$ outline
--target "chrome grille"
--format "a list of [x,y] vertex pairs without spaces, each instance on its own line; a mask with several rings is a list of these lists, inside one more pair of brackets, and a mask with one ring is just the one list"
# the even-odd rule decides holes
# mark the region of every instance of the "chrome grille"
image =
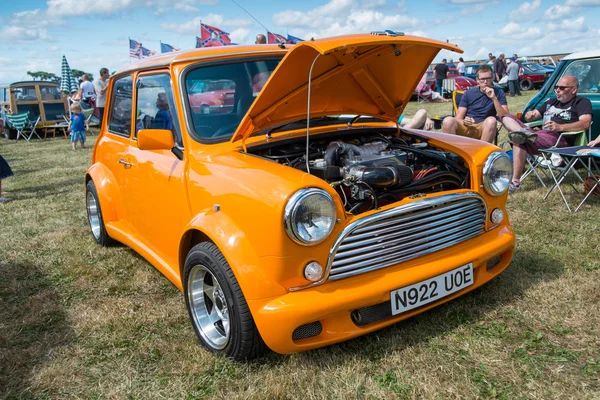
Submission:
[[468,193],[442,196],[418,201],[367,217],[350,224],[337,239],[328,260],[329,280],[340,279],[383,268],[432,253],[462,242],[479,235],[484,232],[487,212],[484,200],[477,193]]

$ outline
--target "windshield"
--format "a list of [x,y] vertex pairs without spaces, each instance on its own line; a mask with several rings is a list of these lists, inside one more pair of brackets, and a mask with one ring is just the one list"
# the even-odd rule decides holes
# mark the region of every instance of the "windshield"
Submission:
[[185,94],[187,101],[189,123],[193,128],[194,136],[202,140],[211,140],[222,141],[230,138],[265,84],[271,74],[281,60],[282,56],[272,56],[268,59],[245,61],[219,65],[199,66],[189,71],[185,77]]

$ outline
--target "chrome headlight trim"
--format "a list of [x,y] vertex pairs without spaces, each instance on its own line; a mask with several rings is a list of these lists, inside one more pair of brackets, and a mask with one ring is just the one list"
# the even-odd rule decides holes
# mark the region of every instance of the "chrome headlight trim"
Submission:
[[[322,189],[316,188],[305,188],[299,190],[291,196],[286,205],[284,211],[284,226],[287,234],[296,243],[306,246],[316,245],[326,239],[331,233],[335,225],[336,217],[335,205],[333,199],[329,193]],[[325,234],[313,240],[305,239],[298,230],[294,220],[301,204],[311,196],[321,196],[331,203],[333,213],[331,217],[331,223]]]
[[[488,156],[484,165],[483,170],[483,174],[482,178],[485,190],[489,195],[494,196],[499,196],[505,193],[508,189],[509,184],[512,176],[512,164],[509,157],[505,152],[499,151],[495,151]],[[492,176],[495,171],[494,168],[497,162],[507,162],[510,166],[509,176],[506,181],[506,185],[501,186],[499,190],[496,186],[497,181],[491,181],[495,178]]]

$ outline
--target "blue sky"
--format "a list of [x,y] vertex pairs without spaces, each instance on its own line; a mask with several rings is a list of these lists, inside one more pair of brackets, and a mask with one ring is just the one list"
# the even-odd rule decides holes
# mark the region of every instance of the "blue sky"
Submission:
[[[553,54],[599,48],[600,30],[596,22],[600,20],[600,0],[536,0],[522,1],[468,0],[349,0],[261,1],[235,0],[273,32],[297,36],[305,39],[389,29],[454,43],[465,49],[465,59],[485,58],[489,52],[525,55]],[[29,79],[25,72],[41,70],[59,74],[62,55],[66,55],[70,67],[94,73],[95,78],[101,66],[113,71],[129,63],[128,36],[152,50],[160,51],[159,40],[183,49],[193,48],[201,21],[230,32],[233,41],[242,44],[253,43],[256,33],[264,33],[264,29],[231,0],[177,0],[170,2],[163,0],[30,0],[12,1],[4,0],[0,11],[0,84]],[[446,52],[438,55],[437,59],[459,56]]]

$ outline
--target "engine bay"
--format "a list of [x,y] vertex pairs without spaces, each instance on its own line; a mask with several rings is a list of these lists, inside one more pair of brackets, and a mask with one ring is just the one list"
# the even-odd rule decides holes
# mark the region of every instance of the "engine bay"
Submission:
[[253,154],[287,166],[307,172],[324,180],[333,187],[342,199],[346,211],[356,215],[381,206],[399,201],[408,196],[466,188],[469,184],[469,168],[463,159],[454,153],[431,147],[426,138],[411,135],[397,136],[396,130],[379,130],[363,132],[348,132],[324,135],[310,138],[307,152],[306,140],[302,139],[272,143],[248,150]]

